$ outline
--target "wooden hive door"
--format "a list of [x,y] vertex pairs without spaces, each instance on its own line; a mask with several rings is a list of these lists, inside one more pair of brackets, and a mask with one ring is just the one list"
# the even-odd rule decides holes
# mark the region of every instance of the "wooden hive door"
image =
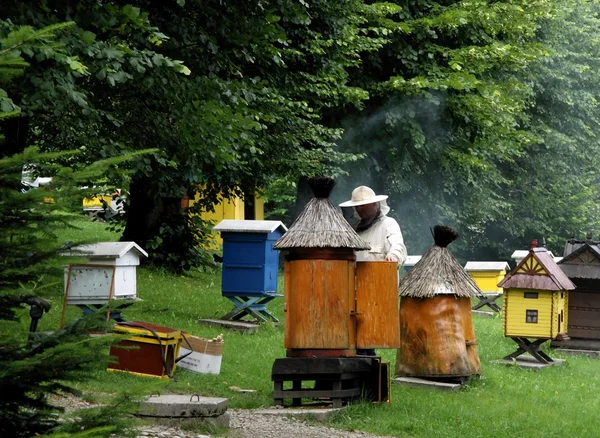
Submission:
[[326,260],[317,259],[285,262],[285,305],[284,310],[286,314],[284,346],[289,349],[339,349],[343,350],[355,348],[354,324],[354,279],[355,273],[353,261],[343,260]]
[[398,281],[397,266],[396,262],[376,261],[357,262],[356,279],[356,325],[357,348],[400,348],[400,337],[398,303]]

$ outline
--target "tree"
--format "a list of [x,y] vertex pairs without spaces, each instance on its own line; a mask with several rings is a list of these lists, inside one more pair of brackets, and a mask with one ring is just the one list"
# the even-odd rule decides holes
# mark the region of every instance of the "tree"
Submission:
[[[1,7],[2,16],[11,18],[0,21],[0,36],[7,34],[18,25],[43,26],[71,19],[74,25],[57,34],[56,42],[64,49],[58,55],[51,46],[29,46],[21,53],[31,64],[27,77],[16,78],[7,90],[23,110],[21,116],[3,123],[6,140],[4,151],[6,155],[23,150],[25,144],[34,144],[46,152],[76,150],[80,153],[61,162],[66,166],[81,167],[107,157],[119,157],[129,152],[147,148],[147,143],[139,143],[139,132],[152,136],[152,129],[158,126],[163,134],[170,131],[169,112],[162,112],[157,118],[136,120],[140,114],[130,110],[140,106],[145,90],[152,89],[154,82],[166,82],[170,71],[186,74],[190,71],[179,62],[169,59],[155,50],[167,37],[150,24],[148,15],[128,4],[88,2],[63,2],[31,1],[14,3]],[[110,187],[127,189],[129,181],[127,168],[140,171],[146,168],[149,157],[129,161],[128,166],[110,169],[100,178]],[[98,179],[87,181],[90,186],[98,183]],[[161,146],[160,138],[156,138],[155,146]],[[162,100],[168,105],[166,96],[160,95]]]
[[[335,172],[341,162],[354,159],[354,154],[339,154],[332,143],[342,132],[321,122],[334,107],[359,106],[366,95],[362,89],[348,86],[346,69],[360,61],[359,53],[377,48],[382,39],[360,33],[362,1],[347,0],[339,2],[317,1],[309,3],[288,1],[244,2],[195,1],[172,3],[149,1],[100,3],[96,2],[29,1],[3,10],[18,24],[45,24],[70,18],[77,24],[74,31],[61,37],[71,56],[86,66],[88,71],[65,77],[57,67],[39,76],[37,88],[26,82],[15,84],[15,90],[22,90],[19,102],[28,107],[28,127],[45,126],[34,140],[46,148],[85,148],[83,156],[90,161],[103,156],[113,156],[138,147],[156,147],[157,153],[135,162],[130,192],[129,214],[123,237],[152,249],[151,256],[179,271],[207,260],[199,247],[206,229],[196,216],[193,222],[180,209],[180,199],[201,190],[201,207],[210,208],[224,196],[257,190],[273,175],[293,175]],[[50,75],[52,82],[64,82],[66,93],[43,94]],[[192,74],[186,77],[175,73],[186,69],[171,59],[180,59]],[[114,185],[124,185],[117,174],[112,175]],[[60,101],[52,111],[48,111],[55,100]],[[38,129],[24,129],[33,136]]]
[[[50,394],[78,393],[71,383],[89,378],[90,372],[108,361],[108,344],[115,342],[111,337],[95,338],[86,335],[91,330],[107,327],[104,318],[91,316],[80,319],[53,333],[23,333],[19,310],[24,304],[43,314],[50,306],[40,295],[51,280],[62,273],[65,259],[58,259],[59,250],[66,248],[56,239],[55,230],[68,227],[73,215],[73,205],[79,205],[82,193],[80,189],[81,182],[96,177],[108,167],[125,159],[120,158],[94,164],[78,171],[60,166],[57,161],[73,155],[73,152],[41,153],[37,148],[27,148],[24,152],[0,158],[0,327],[0,436],[29,437],[49,433],[59,429],[56,414],[62,410],[52,405],[48,398]],[[29,27],[17,27],[4,38],[0,39],[0,84],[4,87],[28,66],[21,54],[33,48],[51,53],[56,57],[66,56],[59,45],[54,42],[55,34],[73,24],[63,23],[36,30]],[[95,418],[88,418],[75,426],[69,425],[61,426],[73,436],[105,436],[123,429],[126,425],[119,414],[97,409]],[[25,168],[34,178],[38,172],[53,176],[53,185],[47,190],[28,190],[22,183]],[[17,116],[21,110],[4,90],[0,89],[0,121]]]
[[[548,149],[548,125],[559,131],[559,113],[546,107],[541,112],[555,115],[544,122],[539,116],[542,100],[560,96],[559,67],[555,64],[557,33],[553,42],[540,29],[558,29],[564,22],[563,4],[550,1],[534,2],[446,2],[433,8],[426,2],[371,5],[388,11],[388,18],[373,22],[389,30],[389,41],[382,50],[368,55],[353,76],[353,84],[365,87],[372,96],[365,111],[346,118],[344,143],[348,151],[368,151],[368,158],[352,170],[348,184],[358,180],[392,196],[411,253],[421,253],[430,243],[428,228],[438,222],[455,226],[464,237],[456,249],[462,258],[492,259],[507,258],[514,249],[527,247],[530,237],[553,234],[552,241],[556,242],[559,234],[574,217],[589,217],[590,207],[576,200],[589,195],[580,189],[585,178],[569,178],[570,182],[555,177],[555,160],[573,165],[585,145],[581,142],[568,151],[553,147],[543,163],[531,158]],[[587,111],[573,114],[572,129],[591,113]],[[570,46],[568,39],[561,38],[561,43]],[[559,86],[549,88],[548,79]],[[549,215],[550,204],[556,215]],[[540,100],[542,89],[547,95]],[[526,195],[513,196],[517,191]]]

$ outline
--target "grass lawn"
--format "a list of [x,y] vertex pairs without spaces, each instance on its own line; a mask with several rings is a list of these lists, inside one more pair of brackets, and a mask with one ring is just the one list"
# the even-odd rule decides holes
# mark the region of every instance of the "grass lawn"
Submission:
[[[473,316],[482,367],[482,379],[473,381],[459,392],[446,392],[393,385],[391,404],[355,403],[329,421],[334,427],[400,437],[430,438],[445,437],[599,437],[598,421],[600,417],[600,361],[584,357],[568,357],[564,366],[532,371],[492,363],[517,349],[512,340],[503,337],[500,316],[491,319]],[[264,324],[255,334],[245,334],[214,327],[200,326],[196,321],[200,318],[219,318],[232,309],[232,304],[220,294],[220,271],[206,272],[197,271],[185,276],[177,276],[145,268],[139,268],[137,295],[144,300],[125,310],[124,315],[127,320],[139,320],[184,330],[194,335],[212,338],[223,332],[225,341],[222,366],[220,375],[197,374],[178,368],[175,373],[176,381],[163,381],[161,393],[182,393],[226,397],[233,408],[253,408],[272,405],[270,373],[274,359],[286,356],[283,344],[283,325]],[[126,387],[140,387],[142,392],[159,380],[125,373],[111,373],[99,368],[95,380],[87,383],[80,389],[105,392],[116,392]],[[53,290],[52,310],[40,320],[39,330],[56,330],[59,325],[62,306],[62,280],[58,278]],[[106,240],[116,240],[116,235],[102,230],[100,225],[82,221],[80,233],[94,233]],[[283,299],[278,298],[267,306],[283,322]],[[395,350],[378,350],[384,359],[395,363]],[[79,309],[68,305],[67,319],[78,317],[81,313]],[[256,390],[255,394],[234,392],[230,386]],[[25,318],[22,330],[27,331],[28,322]],[[551,357],[562,357],[550,351]]]

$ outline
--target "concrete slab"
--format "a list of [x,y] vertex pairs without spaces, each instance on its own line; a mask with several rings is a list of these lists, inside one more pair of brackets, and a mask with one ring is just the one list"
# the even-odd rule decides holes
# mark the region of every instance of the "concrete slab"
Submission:
[[473,310],[472,309],[472,314],[475,315],[477,315],[481,317],[489,318],[493,318],[496,313],[496,312],[491,311]]
[[406,385],[414,387],[429,388],[444,391],[455,391],[459,389],[463,386],[459,383],[449,383],[429,380],[420,378],[412,377],[399,377],[392,380],[393,383]]
[[495,363],[507,365],[515,365],[521,368],[534,370],[538,370],[552,366],[562,366],[566,360],[562,359],[554,359],[553,358],[554,362],[546,364],[540,362],[531,356],[527,355],[523,355],[516,358],[516,360],[510,360],[504,359],[491,362]]
[[225,413],[228,407],[228,399],[224,398],[203,397],[196,395],[186,395],[172,394],[170,395],[152,396],[141,403],[141,407],[139,415],[143,416],[169,418],[183,418],[214,417],[219,416]]
[[181,428],[184,426],[189,429],[193,429],[193,426],[198,425],[209,425],[210,427],[221,428],[230,428],[230,412],[226,412],[223,414],[212,417],[186,417],[174,418],[152,417],[144,417],[150,420],[154,423],[160,424],[172,428]]
[[600,340],[594,339],[571,338],[566,340],[552,340],[550,345],[554,348],[559,348],[579,350],[583,350],[600,351]]
[[285,408],[279,407],[260,409],[253,411],[257,414],[266,415],[289,416],[298,418],[307,417],[311,417],[318,421],[324,421],[332,415],[346,408],[320,407],[316,407],[286,407]]
[[576,356],[585,356],[593,358],[600,358],[600,351],[588,350],[570,349],[562,348],[558,348],[553,350],[557,353],[560,353],[565,355]]
[[230,329],[247,333],[252,333],[258,330],[260,324],[246,321],[218,320],[220,319],[199,319],[198,322],[201,325],[213,326],[224,327]]

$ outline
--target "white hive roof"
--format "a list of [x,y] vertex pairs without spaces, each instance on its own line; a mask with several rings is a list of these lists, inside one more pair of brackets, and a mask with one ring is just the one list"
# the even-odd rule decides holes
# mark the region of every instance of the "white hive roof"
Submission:
[[212,229],[215,231],[224,232],[257,233],[263,233],[267,234],[273,232],[279,228],[284,232],[287,231],[287,227],[280,221],[258,220],[233,220],[227,219],[222,221]]

